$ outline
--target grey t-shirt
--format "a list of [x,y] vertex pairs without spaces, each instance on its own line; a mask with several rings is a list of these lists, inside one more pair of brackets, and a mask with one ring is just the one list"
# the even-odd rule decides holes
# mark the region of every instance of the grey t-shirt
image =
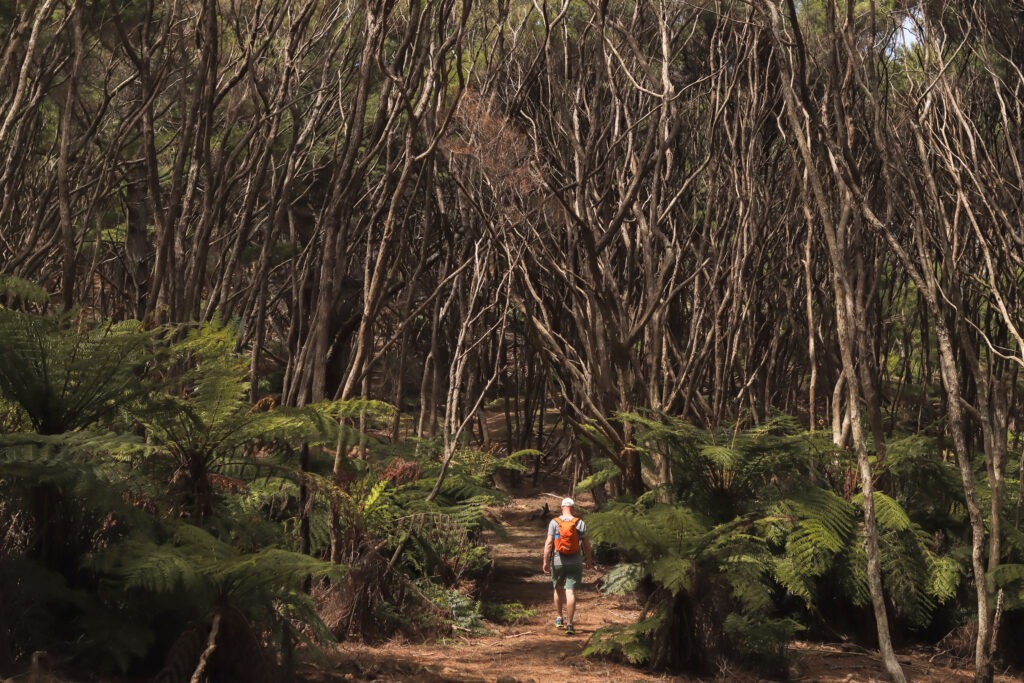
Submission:
[[[554,554],[553,566],[570,566],[583,564],[583,553],[582,540],[588,537],[585,524],[582,519],[577,518],[578,520],[576,527],[581,543],[579,552],[572,555],[563,555],[555,551]],[[557,539],[559,535],[559,529],[556,521],[553,519],[549,522],[548,531],[548,536]],[[560,519],[568,521],[573,517],[566,515],[561,515]]]

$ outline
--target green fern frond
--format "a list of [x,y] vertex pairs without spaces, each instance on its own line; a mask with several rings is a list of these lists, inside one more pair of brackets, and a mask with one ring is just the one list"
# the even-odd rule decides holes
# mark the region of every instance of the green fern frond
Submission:
[[327,505],[314,506],[312,514],[309,515],[310,529],[310,549],[312,554],[319,555],[321,552],[330,547],[331,540],[330,519]]
[[814,543],[832,552],[837,552],[848,542],[856,523],[856,511],[852,504],[830,490],[817,487],[810,487],[795,495],[777,503],[769,509],[772,514],[786,516],[792,519],[798,532],[809,535]]
[[736,467],[742,460],[743,456],[739,451],[731,447],[720,445],[705,445],[699,449],[701,456],[716,466],[730,470]]
[[382,499],[381,497],[388,485],[388,481],[384,480],[375,483],[372,487],[369,492],[361,502],[361,506],[364,511],[371,511]]
[[766,564],[766,557],[754,555],[736,555],[721,564],[723,573],[727,578],[731,587],[732,596],[741,607],[744,613],[755,614],[763,617],[772,609],[772,588],[766,579],[771,574]]
[[274,592],[283,586],[299,586],[306,576],[325,577],[340,580],[346,574],[343,566],[277,548],[265,548],[253,553],[244,553],[194,525],[178,524],[168,542],[158,543],[148,538],[137,536],[116,545],[93,559],[93,566],[100,572],[120,578],[126,588],[139,588],[155,594],[167,594],[181,591],[187,594],[233,596],[241,602],[264,591]]
[[1002,527],[1004,535],[1004,539],[1007,546],[1017,553],[1024,554],[1024,531],[1016,526],[1011,520],[1004,517]]
[[832,556],[837,552],[843,549],[842,545],[829,548],[819,543],[817,539],[824,539],[833,540],[833,536],[823,532],[822,527],[814,522],[807,522],[790,535],[786,543],[786,556],[805,578],[811,578],[821,576],[828,569]]
[[694,514],[685,508],[658,504],[644,514],[629,506],[609,509],[605,512],[589,515],[587,522],[589,531],[595,540],[611,544],[629,551],[639,551],[653,557],[671,548],[678,550],[683,547],[693,545],[707,530]]
[[524,473],[528,471],[527,465],[522,462],[523,458],[530,457],[538,457],[543,455],[541,452],[534,449],[526,449],[514,452],[507,456],[493,459],[488,466],[487,474],[492,475],[501,470]]
[[814,595],[815,578],[825,571],[825,567],[820,567],[813,571],[809,572],[806,567],[793,558],[787,555],[776,559],[772,571],[775,578],[783,588],[791,594],[802,599],[808,607],[812,604]]
[[142,513],[126,502],[129,496],[151,496],[160,494],[144,473],[133,467],[131,454],[142,447],[136,437],[105,432],[82,431],[58,435],[18,434],[0,435],[0,459],[4,481],[9,485],[8,495],[26,495],[33,487],[43,484],[53,485],[67,498],[79,501],[75,506],[83,513],[102,515],[117,514],[120,518],[137,517]]
[[671,484],[666,483],[661,485],[652,487],[638,496],[635,501],[635,504],[646,509],[656,504],[665,500],[671,500],[674,492]]
[[639,563],[620,563],[611,568],[602,580],[601,591],[607,594],[618,595],[628,595],[636,591],[639,587],[640,582],[646,574],[643,565]]
[[1006,560],[994,569],[986,574],[986,586],[990,595],[1000,594],[1004,602],[1004,610],[1018,610],[1024,607],[1024,565],[1015,560],[1019,559],[1015,557],[1010,560]]
[[226,563],[210,572],[211,576],[224,586],[230,586],[238,599],[255,591],[276,593],[280,586],[291,586],[297,591],[305,577],[311,577],[319,579],[329,578],[334,581],[341,581],[347,573],[347,568],[342,565],[317,559],[311,556],[278,548],[265,548],[254,553],[237,556],[234,562]]
[[772,413],[760,425],[756,425],[751,431],[751,433],[775,436],[798,436],[804,434],[804,428],[795,415],[780,413]]
[[[155,594],[167,594],[180,591],[196,595],[212,596],[214,587],[202,567],[198,566],[195,553],[175,544],[159,544],[147,538],[138,537],[121,543],[95,558],[92,566],[102,573],[117,576],[127,589],[139,588]],[[226,546],[222,550],[224,554],[231,554]],[[204,558],[204,562],[209,563],[211,558]]]
[[653,538],[638,512],[631,508],[624,507],[590,515],[587,520],[588,530],[593,539],[599,542],[607,543],[626,550],[639,550],[655,543],[657,539]]
[[692,561],[687,559],[673,556],[658,558],[648,566],[648,571],[653,579],[663,586],[674,596],[681,592],[688,592],[692,591],[694,565]]
[[[443,507],[453,505],[459,502],[473,499],[480,500],[488,500],[490,504],[496,504],[507,499],[507,494],[495,489],[486,476],[467,462],[454,461],[448,475],[442,485],[441,492],[437,499],[438,504]],[[421,479],[406,485],[404,490],[426,492],[431,489],[438,470],[437,463],[431,463],[430,466],[424,466]]]
[[[895,531],[907,531],[913,526],[910,518],[899,502],[880,491],[875,491],[873,495],[877,520],[880,528]],[[863,494],[854,497],[854,502],[860,506],[863,502]]]
[[19,299],[23,302],[38,304],[47,304],[50,300],[50,294],[46,289],[28,280],[9,275],[0,275],[0,297]]
[[494,498],[491,494],[470,497],[459,501],[456,504],[448,506],[439,506],[439,510],[454,517],[464,524],[477,528],[481,525],[486,518],[483,513],[486,507],[493,504]]
[[611,626],[598,629],[583,652],[584,656],[601,656],[620,655],[632,664],[641,665],[649,662],[653,653],[653,640],[651,635],[664,627],[667,616],[662,610],[632,624],[625,626]]
[[935,597],[940,604],[944,604],[955,598],[964,576],[964,567],[953,558],[948,556],[939,557],[934,555],[930,555],[930,575],[927,589],[929,594]]
[[237,456],[231,451],[230,456],[226,455],[215,460],[211,464],[209,471],[230,480],[240,489],[246,488],[251,483],[284,478],[294,473],[294,468],[266,458],[245,457],[241,452]]
[[336,428],[323,429],[323,424],[316,419],[317,411],[313,405],[300,408],[282,406],[263,412],[254,412],[246,405],[246,419],[243,423],[243,432],[238,437],[267,443],[276,440],[287,443],[307,442],[314,443],[328,442],[332,444],[337,440],[338,433]]
[[645,512],[644,518],[648,524],[649,533],[654,534],[655,546],[660,546],[680,550],[688,548],[710,531],[706,522],[697,514],[688,508],[673,505],[657,503]]
[[943,457],[943,444],[935,436],[912,435],[890,440],[887,446],[886,466],[893,483],[893,493],[913,519],[931,518],[938,524],[944,526],[953,521],[953,509],[963,506],[963,493],[960,476],[954,461]]
[[1006,563],[998,566],[992,571],[988,573],[987,579],[991,587],[1001,588],[1005,589],[1016,585],[1020,586],[1024,585],[1024,564]]
[[582,424],[577,427],[579,437],[584,443],[589,442],[597,446],[603,452],[610,452],[613,448],[611,443],[607,436],[597,427],[591,424]]
[[785,646],[805,627],[791,619],[763,619],[735,613],[731,613],[724,622],[724,631],[736,649],[737,660],[757,663],[758,668],[784,668],[785,660]]
[[84,430],[59,434],[45,435],[33,433],[17,433],[0,435],[0,457],[10,462],[20,459],[40,464],[59,464],[67,460],[85,462],[98,466],[102,464],[100,460],[108,456],[119,461],[125,461],[143,452],[145,445],[137,436],[100,430]]
[[507,456],[508,458],[519,459],[530,457],[543,457],[544,453],[540,450],[528,448],[519,450],[512,453]]
[[844,593],[848,596],[853,604],[857,606],[864,606],[870,604],[870,592],[868,584],[867,565],[867,555],[862,545],[858,543],[848,545],[843,553],[836,558],[835,565]]
[[930,566],[927,559],[923,554],[914,533],[910,532],[889,531],[881,535],[881,552],[883,583],[897,613],[905,616],[917,625],[923,626],[927,625],[936,606],[935,598],[927,591],[930,583]]
[[186,397],[190,406],[204,423],[217,423],[247,409],[248,382],[246,381],[247,359],[234,351],[236,332],[232,327],[213,323],[205,323],[191,328],[184,340],[173,345],[170,352],[178,363],[186,366],[187,370],[173,380],[180,388],[182,397]]
[[335,638],[329,627],[322,620],[317,610],[317,605],[311,596],[304,591],[292,589],[285,592],[282,598],[273,605],[279,615],[279,620],[287,628],[291,637],[306,647],[315,658],[318,652],[317,647],[336,642]]
[[350,420],[365,417],[378,420],[392,418],[395,412],[395,407],[383,401],[356,398],[358,399],[332,400],[313,404],[317,412],[336,420],[346,419]]
[[765,542],[784,543],[785,554],[772,569],[778,581],[791,592],[809,602],[813,593],[813,582],[829,570],[836,555],[842,553],[853,540],[856,518],[855,510],[849,502],[828,490],[812,487],[791,498],[780,500],[768,508],[775,516],[762,520],[758,527],[764,531]]
[[593,474],[585,478],[577,484],[576,489],[582,491],[590,491],[602,486],[608,482],[613,480],[622,474],[621,469],[614,464],[610,459],[604,458],[593,460],[591,465],[594,470]]
[[150,349],[154,336],[136,325],[84,327],[67,317],[50,318],[0,309],[0,347],[5,351],[0,356],[0,395],[21,405],[38,433],[55,434],[81,428],[112,416],[124,405],[144,391],[136,371],[152,359]]
[[649,416],[639,413],[621,413],[616,416],[623,421],[628,422],[639,428],[638,441],[666,441],[679,446],[688,446],[695,447],[700,444],[708,442],[706,432],[686,421],[676,417],[663,414],[653,414]]
[[299,486],[292,478],[281,476],[269,476],[250,481],[244,490],[243,501],[253,509],[268,506],[284,507],[291,501],[297,499]]

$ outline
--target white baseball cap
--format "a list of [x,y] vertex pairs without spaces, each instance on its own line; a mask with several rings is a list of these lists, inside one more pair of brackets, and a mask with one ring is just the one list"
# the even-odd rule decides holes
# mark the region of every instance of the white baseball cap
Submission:
[[561,502],[561,507],[573,507],[575,504],[573,499],[568,497],[565,497]]

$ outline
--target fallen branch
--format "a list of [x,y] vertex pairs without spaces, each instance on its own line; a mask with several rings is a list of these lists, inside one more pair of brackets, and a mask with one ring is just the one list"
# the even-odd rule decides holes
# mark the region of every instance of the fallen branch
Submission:
[[209,636],[207,645],[199,660],[197,667],[190,680],[190,683],[200,683],[209,658],[216,649],[216,641],[219,630],[221,619],[220,613],[217,613],[214,617]]

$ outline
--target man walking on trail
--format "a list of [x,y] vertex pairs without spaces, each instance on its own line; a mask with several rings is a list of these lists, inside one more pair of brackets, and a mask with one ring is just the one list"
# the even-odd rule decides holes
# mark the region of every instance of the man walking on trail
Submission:
[[555,624],[557,628],[564,628],[567,635],[574,635],[575,588],[582,580],[585,553],[586,565],[589,570],[593,565],[591,547],[587,534],[585,523],[574,514],[574,500],[566,497],[561,503],[561,515],[550,521],[544,548],[542,570],[547,574],[550,561],[552,580],[554,591],[554,603],[557,614]]

